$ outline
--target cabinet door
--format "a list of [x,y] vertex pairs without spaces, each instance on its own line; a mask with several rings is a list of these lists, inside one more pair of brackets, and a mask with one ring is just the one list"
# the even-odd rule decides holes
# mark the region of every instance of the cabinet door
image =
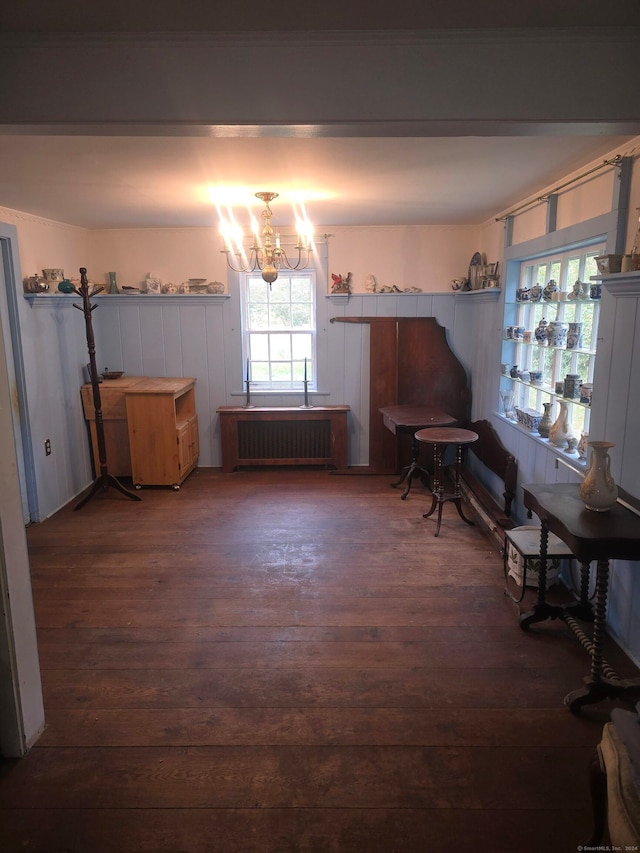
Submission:
[[191,465],[195,466],[199,457],[199,440],[198,419],[195,415],[188,421],[190,451]]
[[181,481],[191,466],[191,448],[189,423],[185,422],[178,427],[177,432],[178,455],[179,477]]
[[187,421],[181,424],[177,428],[178,459],[179,469],[179,479],[181,482],[195,466],[197,462],[199,454],[199,446],[198,423],[197,416],[193,416]]

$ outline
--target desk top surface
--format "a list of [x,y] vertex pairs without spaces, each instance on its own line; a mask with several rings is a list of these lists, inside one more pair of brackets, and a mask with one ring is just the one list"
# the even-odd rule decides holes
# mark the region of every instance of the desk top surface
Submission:
[[380,408],[385,425],[392,430],[405,428],[414,430],[434,426],[446,426],[456,423],[456,418],[448,413],[432,406],[416,405],[405,405],[388,406]]
[[556,483],[552,484],[533,484],[523,486],[524,504],[546,522],[549,530],[561,538],[570,548],[578,560],[585,562],[597,559],[621,559],[635,561],[640,560],[640,517],[630,510],[617,503],[607,512],[602,513],[588,510],[579,494],[579,484]]

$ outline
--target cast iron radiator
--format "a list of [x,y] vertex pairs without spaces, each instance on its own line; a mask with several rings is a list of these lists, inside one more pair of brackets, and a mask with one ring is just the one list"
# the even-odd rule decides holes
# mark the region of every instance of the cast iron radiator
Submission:
[[262,463],[266,461],[292,464],[331,460],[332,454],[331,421],[327,420],[283,420],[271,422],[257,421],[240,421],[237,425],[239,458],[249,461],[254,460]]

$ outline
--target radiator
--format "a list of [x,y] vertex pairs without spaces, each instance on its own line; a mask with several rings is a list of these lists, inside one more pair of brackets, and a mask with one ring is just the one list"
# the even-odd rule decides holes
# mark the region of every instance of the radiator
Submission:
[[306,463],[310,461],[330,461],[332,454],[331,425],[329,420],[301,420],[289,421],[284,420],[273,422],[249,421],[237,422],[239,458],[249,461],[293,463]]
[[248,408],[223,406],[219,408],[223,473],[229,473],[241,466],[284,465],[321,465],[342,470],[347,469],[347,424],[348,406],[304,407],[264,407]]

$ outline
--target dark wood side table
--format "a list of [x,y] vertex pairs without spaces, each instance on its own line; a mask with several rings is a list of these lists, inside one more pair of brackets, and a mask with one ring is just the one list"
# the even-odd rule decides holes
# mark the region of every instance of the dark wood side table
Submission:
[[[463,451],[465,446],[478,440],[478,434],[470,430],[458,428],[436,427],[418,431],[415,436],[418,441],[433,445],[434,463],[434,471],[432,495],[432,504],[428,512],[423,515],[424,519],[430,517],[437,508],[438,512],[437,523],[434,536],[438,537],[441,524],[443,504],[447,502],[453,502],[461,519],[468,524],[473,525],[473,521],[465,517],[461,506],[462,496],[460,473]],[[444,487],[444,456],[448,446],[454,446],[456,453],[455,461],[454,490],[452,494],[446,494]]]
[[446,412],[432,406],[412,405],[396,405],[379,408],[383,418],[384,426],[395,435],[410,433],[412,437],[412,462],[402,469],[400,479],[390,485],[397,487],[406,481],[406,485],[400,499],[405,500],[410,490],[413,478],[417,475],[427,484],[429,476],[428,471],[419,464],[420,443],[416,438],[416,432],[422,429],[443,426],[448,426],[456,423],[456,418]]
[[[585,678],[585,686],[568,694],[564,701],[572,712],[578,713],[583,705],[596,703],[606,698],[617,699],[634,704],[640,697],[640,679],[624,680],[618,677],[603,656],[606,631],[606,617],[609,575],[609,560],[614,559],[633,561],[640,560],[640,517],[618,503],[608,512],[600,513],[587,510],[579,494],[579,484],[529,484],[523,487],[525,507],[536,514],[541,521],[539,582],[537,599],[532,610],[520,616],[520,627],[526,631],[534,623],[551,618],[562,618],[591,656],[591,674]],[[549,532],[553,533],[565,542],[583,568],[580,600],[569,606],[552,605],[546,601],[546,580]],[[596,579],[595,610],[591,606],[588,599],[589,568],[592,561],[596,561]],[[590,640],[578,621],[593,621],[593,632]],[[636,505],[633,497],[621,493],[630,505]]]

